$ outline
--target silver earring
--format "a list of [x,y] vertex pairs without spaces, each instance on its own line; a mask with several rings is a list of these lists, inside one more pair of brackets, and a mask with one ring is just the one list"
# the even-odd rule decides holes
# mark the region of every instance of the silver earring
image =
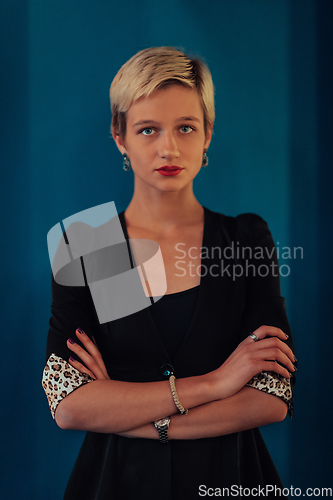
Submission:
[[208,150],[205,150],[203,154],[202,165],[202,167],[207,167],[209,162],[209,160],[207,154]]
[[131,168],[131,164],[129,158],[128,158],[126,153],[124,153],[123,156],[123,167],[124,171],[129,171]]

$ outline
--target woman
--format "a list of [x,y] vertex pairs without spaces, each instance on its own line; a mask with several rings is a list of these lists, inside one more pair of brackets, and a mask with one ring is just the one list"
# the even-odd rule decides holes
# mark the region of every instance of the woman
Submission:
[[[207,66],[172,48],[145,49],[134,56],[120,69],[111,86],[112,135],[124,159],[124,170],[133,169],[135,182],[134,195],[127,209],[118,216],[126,239],[143,239],[156,241],[162,251],[167,287],[165,296],[148,307],[119,319],[100,324],[88,287],[61,286],[52,279],[53,299],[44,383],[52,413],[61,428],[88,431],[66,491],[65,499],[177,499],[220,494],[225,487],[238,492],[243,488],[251,488],[254,497],[262,487],[283,488],[257,427],[282,420],[292,409],[291,385],[296,361],[283,299],[280,295],[279,274],[274,244],[266,223],[259,216],[244,214],[235,218],[216,213],[200,205],[193,193],[193,180],[201,168],[208,163],[207,151],[211,140],[214,117],[213,83]],[[268,489],[265,493],[273,498],[277,493]],[[142,284],[148,296],[152,295],[143,280]]]

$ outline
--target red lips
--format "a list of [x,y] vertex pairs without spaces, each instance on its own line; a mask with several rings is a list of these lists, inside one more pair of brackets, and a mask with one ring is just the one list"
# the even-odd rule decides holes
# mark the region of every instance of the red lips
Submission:
[[167,176],[173,176],[177,175],[181,173],[183,169],[182,167],[174,166],[164,166],[157,169],[156,169],[160,175]]
[[174,166],[164,166],[157,169],[158,171],[162,170],[167,171],[182,170],[182,167]]

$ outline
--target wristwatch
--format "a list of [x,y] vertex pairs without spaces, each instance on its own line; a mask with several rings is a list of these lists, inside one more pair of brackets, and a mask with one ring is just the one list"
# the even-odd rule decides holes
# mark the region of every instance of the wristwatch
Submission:
[[158,420],[154,422],[153,422],[158,431],[161,444],[162,443],[168,443],[168,438],[167,431],[171,421],[170,416]]

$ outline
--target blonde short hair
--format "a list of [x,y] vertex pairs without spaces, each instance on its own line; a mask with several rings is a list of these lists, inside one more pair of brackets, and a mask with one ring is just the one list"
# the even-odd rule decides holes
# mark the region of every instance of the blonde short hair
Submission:
[[205,63],[198,59],[191,58],[173,47],[153,47],[138,52],[121,67],[112,82],[110,89],[110,94],[112,118],[111,130],[125,139],[126,131],[126,114],[132,103],[143,96],[147,97],[156,90],[177,83],[197,90],[203,106],[205,130],[206,134],[209,126],[213,124],[215,116],[214,103],[214,88],[210,71]]

